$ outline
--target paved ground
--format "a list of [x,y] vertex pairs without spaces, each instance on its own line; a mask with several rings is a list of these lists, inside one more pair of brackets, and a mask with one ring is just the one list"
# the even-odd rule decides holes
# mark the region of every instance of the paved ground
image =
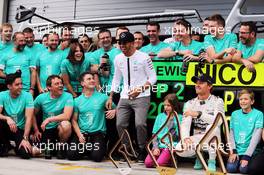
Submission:
[[[0,158],[0,175],[56,175],[60,174],[67,175],[116,175],[120,174],[118,170],[113,165],[110,161],[106,161],[99,163],[94,162],[85,160],[81,161],[76,161],[60,160],[56,159],[46,160],[43,158],[35,158],[28,160],[23,160],[19,158],[12,156],[7,157],[9,158]],[[148,169],[143,166],[143,164],[134,163],[132,166],[132,170],[130,175],[157,175],[159,174],[156,169]],[[192,169],[192,165],[188,163],[182,163],[178,165],[179,167],[176,174],[179,175],[205,175],[205,171],[196,171]],[[121,162],[120,166],[125,167],[126,164],[122,163]]]

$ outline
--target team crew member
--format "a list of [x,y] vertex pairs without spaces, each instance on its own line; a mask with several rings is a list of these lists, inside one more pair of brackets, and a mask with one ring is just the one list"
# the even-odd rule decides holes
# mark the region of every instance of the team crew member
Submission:
[[122,53],[117,56],[116,57],[114,65],[115,65],[115,71],[113,81],[112,83],[110,96],[107,103],[107,108],[110,109],[111,107],[113,95],[118,89],[122,79],[123,79],[124,86],[122,90],[120,100],[118,104],[117,111],[117,129],[120,136],[123,132],[129,125],[129,121],[132,110],[135,112],[135,123],[137,134],[137,138],[139,149],[139,153],[138,160],[143,162],[145,158],[146,154],[145,148],[147,136],[147,126],[146,124],[147,114],[150,104],[150,86],[155,84],[157,79],[155,71],[151,60],[148,55],[139,51],[135,49],[134,44],[134,36],[129,32],[124,32],[120,34],[119,42]]
[[262,39],[256,38],[257,28],[255,23],[251,21],[247,22],[242,22],[240,27],[239,36],[240,41],[238,44],[237,53],[233,56],[232,61],[234,62],[241,63],[245,65],[249,71],[255,71],[254,64],[263,61],[264,57],[264,39]]
[[84,72],[90,70],[91,63],[90,62],[89,58],[86,58],[84,52],[82,45],[76,42],[71,44],[70,49],[69,56],[68,54],[67,59],[64,59],[61,65],[61,70],[63,81],[68,92],[69,92],[73,95],[74,99],[76,97],[81,93],[82,89],[78,80],[79,76]]
[[90,39],[87,34],[80,34],[78,37],[78,41],[82,46],[84,50],[85,54],[88,54],[88,56],[94,51],[96,50],[96,46],[92,43],[91,37]]
[[161,50],[166,48],[169,47],[169,44],[164,42],[160,41],[159,37],[160,31],[160,25],[156,22],[150,22],[146,25],[147,33],[148,38],[149,36],[150,43],[147,45],[141,48],[140,51],[147,53],[151,58],[153,60],[158,60],[159,58],[158,59],[157,55]]
[[40,94],[46,91],[47,91],[46,86],[46,81],[49,75],[60,75],[60,67],[62,62],[64,58],[63,53],[64,52],[58,49],[59,38],[58,34],[54,33],[50,33],[48,37],[48,44],[49,48],[44,51],[39,55],[38,56],[36,63],[37,69],[37,86]]
[[224,29],[225,25],[225,21],[223,17],[221,15],[217,14],[212,16],[209,19],[209,27],[210,35],[206,35],[204,41],[204,46],[208,55],[207,61],[210,63],[223,63],[230,62],[233,55],[235,54],[237,46],[237,36],[233,33],[225,33]]
[[23,28],[23,32],[25,37],[26,44],[25,49],[25,51],[28,51],[31,55],[32,53],[32,57],[33,55],[35,56],[31,59],[36,59],[37,57],[36,55],[40,53],[42,51],[46,49],[46,47],[44,45],[37,43],[34,42],[35,38],[35,36],[32,29],[28,27],[24,29]]
[[80,154],[85,152],[93,161],[100,162],[104,158],[106,151],[106,141],[105,137],[106,131],[106,119],[112,119],[115,115],[115,110],[110,110],[105,112],[105,106],[108,96],[99,92],[95,91],[95,82],[93,74],[88,72],[84,72],[86,73],[81,74],[80,78],[81,84],[83,88],[83,92],[81,96],[80,96],[74,100],[74,114],[72,120],[72,124],[75,134],[73,138],[72,143],[76,144],[91,144],[90,149],[85,151],[81,150],[70,150],[68,153],[68,158],[71,160],[77,160],[82,159],[80,158],[86,154]]
[[262,112],[252,107],[254,103],[254,93],[250,90],[244,89],[239,92],[239,102],[241,109],[235,111],[231,114],[230,129],[230,137],[232,148],[231,154],[229,157],[227,164],[227,171],[230,173],[235,173],[239,172],[243,174],[248,174],[248,165],[250,164],[251,158],[256,152],[257,145],[261,139],[262,130],[263,126],[263,117],[264,117]]
[[12,25],[8,23],[5,23],[1,25],[1,37],[0,48],[0,52],[2,52],[4,50],[9,48],[9,49],[13,48],[13,44],[12,39],[13,29]]
[[29,141],[29,135],[32,123],[33,111],[34,111],[33,98],[31,94],[27,92],[22,90],[21,72],[17,71],[16,73],[6,75],[6,82],[8,90],[0,93],[0,141],[1,145],[0,150],[0,156],[7,156],[8,150],[10,146],[10,139],[15,140],[16,145],[15,150],[16,154],[22,158],[27,159],[31,158],[32,147]]
[[42,40],[41,43],[44,48],[48,48],[48,35],[50,34],[47,33],[42,36]]
[[138,31],[137,30],[134,34],[135,42],[135,47],[138,51],[139,50],[143,47],[144,41],[144,36],[142,32]]
[[[71,117],[73,109],[73,100],[72,95],[68,93],[63,91],[63,82],[61,77],[57,75],[52,75],[48,77],[46,83],[48,92],[43,93],[38,96],[37,97],[34,102],[35,114],[36,116],[42,110],[42,119],[41,128],[43,133],[42,138],[42,143],[58,143],[56,142],[62,143],[66,143],[71,135],[71,124],[69,121]],[[65,154],[64,152],[65,147],[59,146],[54,147],[59,150],[57,150],[57,158],[65,158]],[[38,130],[37,124],[34,118],[34,130]]]
[[34,90],[36,77],[36,68],[35,61],[30,57],[31,55],[24,51],[25,43],[25,37],[23,33],[21,32],[16,32],[13,37],[14,44],[13,49],[12,49],[8,51],[4,53],[6,54],[1,55],[0,64],[0,77],[5,78],[7,73],[8,74],[13,73],[17,71],[17,70],[21,70],[22,74],[22,76],[23,90],[28,91],[33,94],[34,94]]
[[[214,123],[216,115],[220,112],[224,115],[224,104],[222,99],[215,96],[211,94],[213,82],[211,77],[204,74],[199,75],[201,76],[196,76],[192,77],[192,81],[196,84],[195,89],[197,97],[191,100],[187,101],[184,107],[183,119],[181,126],[181,135],[182,143],[181,143],[177,144],[176,149],[181,151],[181,144],[183,144],[184,149],[183,152],[177,152],[178,155],[184,157],[192,157],[196,155],[195,150],[197,145],[212,125]],[[208,153],[209,151],[208,169],[211,171],[216,171],[216,163],[215,159],[216,157],[215,150],[209,148]],[[195,162],[194,169],[202,169],[202,164],[197,157]],[[220,128],[216,128],[216,129],[210,138],[214,136],[220,137]],[[192,122],[194,126],[193,136],[189,134],[191,133],[190,129]]]
[[183,19],[179,19],[181,20],[177,20],[174,25],[175,33],[175,37],[177,37],[178,41],[170,44],[170,47],[163,50],[158,54],[158,57],[165,58],[175,57],[178,60],[183,60],[183,58],[187,58],[188,56],[189,61],[192,60],[197,60],[199,59],[197,56],[202,48],[203,46],[203,44],[194,40],[191,39],[191,24],[187,21]]
[[61,30],[61,42],[59,46],[57,47],[64,52],[63,53],[64,58],[66,58],[68,56],[70,48],[71,41],[73,37],[72,32],[72,27],[70,26],[64,26]]
[[[120,53],[120,50],[116,48],[112,45],[112,41],[111,32],[108,30],[100,30],[98,34],[99,41],[102,47],[91,54],[92,62],[91,61],[92,66],[91,71],[99,74],[100,83],[102,92],[108,93],[110,92],[110,88],[113,77],[114,69],[114,60],[116,56],[116,55]],[[105,56],[109,58],[101,58]]]
[[[12,50],[13,46],[12,37],[13,29],[12,25],[8,23],[4,23],[0,28],[1,33],[0,42],[0,54],[1,56],[2,55],[9,50]],[[4,78],[1,78],[0,76],[0,90],[2,91],[7,89],[5,83]],[[1,59],[1,57],[0,55],[0,59]]]

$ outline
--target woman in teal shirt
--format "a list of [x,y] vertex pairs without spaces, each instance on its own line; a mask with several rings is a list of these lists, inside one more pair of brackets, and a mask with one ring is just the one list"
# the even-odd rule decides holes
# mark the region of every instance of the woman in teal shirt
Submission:
[[70,45],[70,49],[67,59],[63,60],[62,64],[61,65],[61,70],[62,76],[65,86],[66,90],[73,95],[74,98],[78,96],[81,92],[81,88],[82,89],[78,80],[79,76],[84,72],[90,70],[91,63],[89,59],[85,57],[84,50],[81,44],[77,42],[75,43],[73,43]]

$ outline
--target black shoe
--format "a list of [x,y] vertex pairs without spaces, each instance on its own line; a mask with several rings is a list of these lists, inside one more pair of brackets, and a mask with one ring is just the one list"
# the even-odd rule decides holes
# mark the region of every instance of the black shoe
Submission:
[[9,148],[6,146],[2,144],[1,146],[0,144],[0,157],[8,157]]
[[66,152],[64,150],[60,150],[58,151],[57,152],[57,157],[56,155],[57,159],[66,159]]
[[51,150],[48,148],[47,148],[44,153],[45,159],[52,159],[52,152],[51,154],[52,150]]
[[66,159],[66,155],[67,153],[65,149],[64,150],[64,145],[60,145],[59,148],[59,150],[57,150],[57,157],[56,155],[57,159]]
[[145,159],[147,155],[147,153],[145,149],[141,149],[137,152],[139,153],[137,159],[138,159],[138,163],[144,163]]

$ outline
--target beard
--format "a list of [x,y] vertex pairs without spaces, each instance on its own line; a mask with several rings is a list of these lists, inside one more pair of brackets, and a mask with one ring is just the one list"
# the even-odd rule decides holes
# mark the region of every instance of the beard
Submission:
[[30,48],[35,44],[33,42],[30,42],[25,45],[28,45],[26,46]]
[[248,38],[240,38],[241,42],[245,45],[246,45],[250,43],[250,39]]
[[50,50],[54,51],[55,50],[57,49],[58,45],[51,45],[49,46],[48,46]]
[[16,49],[21,52],[24,50],[25,46],[26,45],[18,45],[17,44]]

